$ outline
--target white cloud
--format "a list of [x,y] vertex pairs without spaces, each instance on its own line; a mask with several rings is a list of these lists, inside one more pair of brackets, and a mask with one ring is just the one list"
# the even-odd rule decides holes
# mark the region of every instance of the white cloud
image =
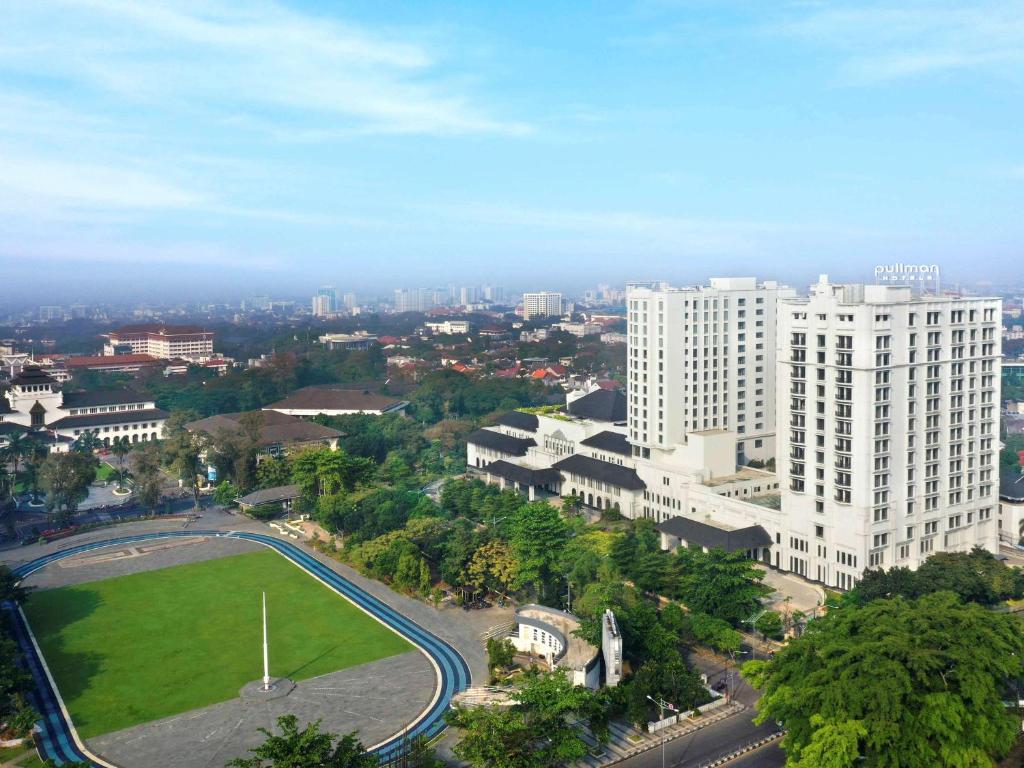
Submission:
[[203,202],[203,195],[169,184],[138,170],[49,159],[0,148],[0,211],[80,209],[95,208],[113,210],[170,209],[193,207]]
[[769,33],[792,38],[840,53],[842,78],[849,83],[859,84],[888,81],[956,70],[1001,70],[1010,75],[1024,60],[1024,4],[1019,0],[987,0],[971,3],[936,0],[909,0],[904,2],[825,2],[796,6],[798,13],[768,28]]
[[354,122],[360,129],[397,133],[462,134],[475,133],[520,134],[531,130],[525,123],[494,118],[475,106],[445,69],[445,61],[427,45],[369,31],[331,19],[298,12],[276,3],[187,3],[173,7],[143,0],[51,0],[23,5],[5,20],[6,33],[0,30],[0,68],[45,74],[99,90],[110,97],[159,110],[166,106],[186,107],[197,113],[241,114],[291,111],[298,116],[319,118],[321,131],[339,130],[338,120]]

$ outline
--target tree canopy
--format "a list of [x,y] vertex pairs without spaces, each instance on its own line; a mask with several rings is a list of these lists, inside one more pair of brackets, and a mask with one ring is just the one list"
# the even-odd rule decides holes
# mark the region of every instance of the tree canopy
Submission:
[[1019,726],[1018,717],[1002,707],[1002,686],[1022,673],[1024,634],[1019,618],[961,602],[953,592],[937,592],[913,601],[901,598],[876,600],[864,605],[846,604],[810,624],[803,635],[793,639],[770,661],[748,661],[743,674],[764,692],[757,721],[779,720],[788,731],[784,741],[788,766],[803,768],[933,768],[937,766],[988,768],[1011,747]]

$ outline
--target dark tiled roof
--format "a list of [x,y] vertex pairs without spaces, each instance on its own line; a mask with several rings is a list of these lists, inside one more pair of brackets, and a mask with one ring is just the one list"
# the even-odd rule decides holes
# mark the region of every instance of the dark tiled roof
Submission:
[[603,451],[627,456],[631,455],[631,447],[627,440],[626,435],[621,433],[605,430],[581,441],[580,444]]
[[285,485],[259,490],[241,497],[236,500],[239,505],[248,506],[257,506],[289,500],[295,499],[301,496],[301,491],[298,485]]
[[596,459],[579,454],[574,454],[554,464],[554,468],[564,472],[569,472],[613,485],[613,486],[629,490],[641,490],[646,488],[646,484],[640,479],[634,469]]
[[37,366],[25,366],[19,375],[12,379],[11,384],[17,385],[57,384],[56,380],[42,370]]
[[487,429],[480,429],[470,434],[467,438],[467,442],[476,445],[510,455],[524,456],[528,448],[537,445],[533,438],[518,438]]
[[154,420],[164,420],[169,416],[168,412],[161,409],[155,409],[132,410],[64,417],[47,425],[48,428],[57,429],[82,428],[86,429],[98,426],[126,423],[135,423]]
[[282,400],[267,406],[265,410],[318,410],[322,412],[335,411],[359,411],[384,412],[401,409],[407,402],[389,396],[379,395],[363,390],[332,387],[310,386],[298,390]]
[[686,541],[690,544],[713,549],[722,549],[727,552],[740,551],[773,545],[773,539],[762,526],[756,525],[734,530],[726,530],[692,519],[676,516],[656,525],[655,529]]
[[[272,445],[330,440],[340,437],[342,433],[332,428],[275,411],[257,411],[263,416],[260,444],[266,446]],[[215,437],[220,431],[235,432],[239,430],[242,413],[217,414],[185,425],[192,432],[204,432]]]
[[999,491],[1000,499],[1010,502],[1024,502],[1024,476],[1015,470],[1000,470],[1000,487]]
[[627,416],[626,396],[619,390],[609,390],[599,389],[575,400],[568,405],[568,412],[576,417],[609,422],[624,422]]
[[554,468],[538,469],[524,467],[502,460],[498,460],[490,463],[482,470],[495,476],[525,485],[543,485],[561,482],[562,478],[560,473]]
[[534,414],[525,413],[520,411],[511,411],[504,414],[499,418],[498,423],[510,427],[527,431],[535,432],[538,427],[538,417]]
[[63,396],[63,405],[64,409],[112,405],[153,402],[153,398],[128,389],[111,389],[109,390],[99,390],[87,392],[65,392]]

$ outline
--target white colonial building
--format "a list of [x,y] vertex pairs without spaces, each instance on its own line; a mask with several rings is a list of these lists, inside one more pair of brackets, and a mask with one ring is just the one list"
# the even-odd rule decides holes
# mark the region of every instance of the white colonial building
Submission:
[[60,450],[86,433],[94,433],[103,444],[108,445],[117,437],[126,437],[133,443],[160,439],[168,413],[156,407],[152,398],[130,390],[104,390],[89,392],[65,392],[56,379],[35,366],[26,366],[19,375],[12,379],[0,398],[0,423],[10,426],[15,425],[50,436],[53,449]]

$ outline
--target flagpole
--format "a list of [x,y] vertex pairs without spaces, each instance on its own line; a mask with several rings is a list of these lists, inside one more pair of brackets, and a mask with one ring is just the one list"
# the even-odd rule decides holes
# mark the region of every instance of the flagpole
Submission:
[[263,691],[270,691],[269,661],[268,656],[267,627],[266,598],[265,592],[263,592],[262,602],[263,622],[263,664],[264,668],[263,683]]

